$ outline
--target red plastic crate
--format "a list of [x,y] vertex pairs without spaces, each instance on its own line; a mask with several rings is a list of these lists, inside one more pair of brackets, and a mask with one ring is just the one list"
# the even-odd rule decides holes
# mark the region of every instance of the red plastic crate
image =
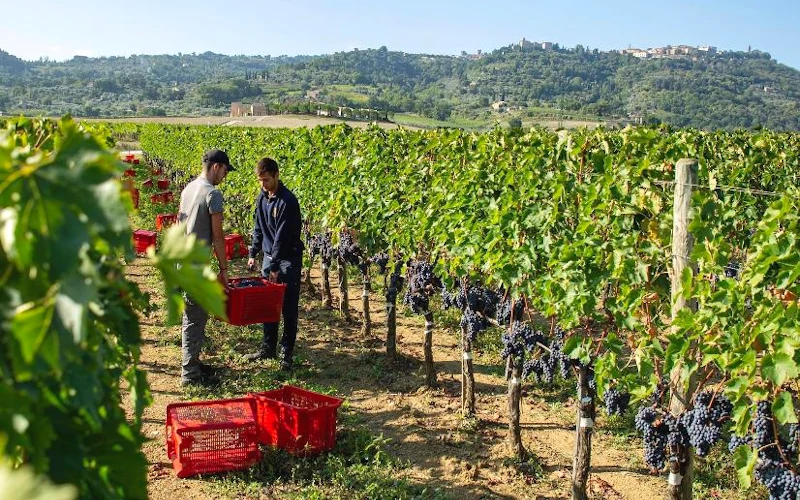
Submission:
[[157,233],[153,231],[143,230],[137,230],[133,232],[133,236],[135,248],[137,253],[145,253],[148,247],[156,245]]
[[156,193],[151,196],[151,203],[168,203],[174,201],[174,196],[172,191],[166,191],[164,192]]
[[286,285],[271,282],[264,278],[258,277],[250,278],[233,278],[228,280],[229,286],[227,292],[226,310],[229,324],[240,326],[261,323],[274,323],[280,321],[283,301]]
[[160,231],[173,224],[177,223],[177,214],[157,214],[155,223],[156,225],[156,229]]
[[251,394],[256,403],[256,413],[260,432],[259,439],[260,444],[275,446],[297,455],[314,455],[330,449],[335,445],[336,433],[337,410],[342,403],[341,399],[320,394],[285,384],[281,389]]
[[168,179],[158,179],[157,183],[158,189],[160,189],[164,190],[169,188],[169,183],[170,183]]
[[132,169],[126,169],[124,172],[124,176],[127,177],[136,177],[137,173],[136,170]]
[[225,242],[226,256],[228,260],[245,257],[250,253],[241,235],[237,234],[225,235]]
[[142,183],[142,186],[145,188],[152,188],[154,187],[154,183],[152,179],[148,179]]
[[125,161],[127,162],[131,162],[135,159],[135,155],[131,154],[127,154],[125,157]]
[[133,159],[132,162],[134,164],[138,164],[136,165],[140,164],[140,160],[138,159]]
[[166,426],[166,450],[178,477],[182,478],[205,473],[214,473],[250,467],[262,458],[258,445],[259,431],[255,415],[255,405],[252,397],[234,399],[174,403],[167,405]]

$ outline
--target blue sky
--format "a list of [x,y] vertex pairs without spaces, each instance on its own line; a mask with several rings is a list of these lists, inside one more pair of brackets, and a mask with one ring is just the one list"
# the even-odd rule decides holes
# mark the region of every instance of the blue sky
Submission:
[[66,3],[49,0],[30,2],[2,0],[0,31],[0,48],[29,61],[45,56],[59,61],[77,55],[173,54],[211,51],[226,54],[270,55],[323,54],[360,48],[377,48],[384,45],[393,50],[420,53],[449,54],[491,50],[520,40],[551,41],[567,47],[582,46],[604,50],[632,47],[645,48],[672,44],[713,45],[722,50],[747,50],[748,46],[771,54],[778,61],[800,70],[800,0],[753,1],[735,0],[664,0],[660,2],[609,0],[553,0],[435,1],[406,0],[393,2],[346,0],[196,1],[141,0],[125,2],[78,0]]

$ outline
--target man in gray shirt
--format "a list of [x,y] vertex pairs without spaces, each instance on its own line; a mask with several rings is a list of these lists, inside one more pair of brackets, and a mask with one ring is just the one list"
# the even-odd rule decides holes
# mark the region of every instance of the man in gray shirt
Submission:
[[[226,153],[220,150],[208,150],[203,157],[203,172],[184,188],[181,194],[178,221],[186,223],[186,234],[195,234],[198,240],[205,241],[213,250],[219,263],[220,272],[217,279],[227,288],[227,264],[223,228],[223,196],[216,186],[222,182],[228,172],[234,170]],[[213,375],[213,368],[200,362],[199,356],[205,336],[205,328],[209,314],[184,293],[185,307],[182,323],[182,368],[181,385],[195,384],[212,385],[220,381]]]

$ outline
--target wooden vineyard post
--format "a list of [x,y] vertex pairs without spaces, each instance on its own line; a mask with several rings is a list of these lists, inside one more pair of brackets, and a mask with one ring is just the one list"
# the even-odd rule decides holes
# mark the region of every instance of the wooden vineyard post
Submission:
[[351,320],[349,309],[348,287],[347,264],[342,256],[337,256],[338,272],[338,280],[340,296],[340,313],[345,321],[350,322]]
[[370,277],[368,269],[367,272],[362,274],[363,279],[362,300],[363,317],[362,324],[362,335],[367,336],[371,334],[371,328],[370,305],[369,295],[371,287],[370,284]]
[[329,264],[322,260],[321,261],[321,266],[322,294],[322,307],[328,309],[332,308],[332,300],[330,284],[329,268]]
[[401,284],[402,278],[400,275],[400,264],[398,264],[393,272],[389,276],[389,282],[386,289],[387,331],[386,349],[387,357],[390,363],[396,362],[396,308],[397,298]]
[[509,356],[510,362],[510,377],[508,383],[509,436],[509,440],[512,451],[517,460],[521,462],[525,460],[526,456],[526,451],[522,442],[521,435],[520,415],[521,389],[521,377],[522,369],[519,362],[513,356]]
[[475,402],[474,379],[474,374],[473,359],[471,349],[471,343],[465,326],[461,326],[462,360],[462,392],[461,396],[462,408],[462,415],[466,418],[470,418],[475,416]]
[[[697,161],[692,159],[682,159],[677,162],[675,173],[674,218],[672,240],[672,268],[671,281],[672,319],[676,317],[681,309],[688,307],[696,311],[697,305],[695,300],[688,300],[680,295],[681,277],[685,269],[689,268],[696,272],[689,259],[693,245],[693,239],[689,229],[692,187],[697,184]],[[692,468],[692,455],[689,449],[684,449],[669,458],[669,498],[675,500],[690,500],[692,496],[693,473]],[[689,407],[690,401],[696,382],[693,377],[688,381],[682,376],[683,364],[678,362],[670,374],[670,412],[676,417]],[[690,347],[689,352],[694,352]]]
[[433,313],[429,311],[424,312],[425,324],[424,349],[424,362],[426,374],[426,385],[432,388],[436,386],[436,372],[434,363],[432,346],[433,342],[433,334],[434,320]]
[[590,367],[581,365],[579,369],[579,374],[577,387],[578,399],[576,434],[572,481],[572,500],[587,500],[587,485],[589,477],[591,462],[591,444],[595,415],[595,396],[589,384],[591,376]]

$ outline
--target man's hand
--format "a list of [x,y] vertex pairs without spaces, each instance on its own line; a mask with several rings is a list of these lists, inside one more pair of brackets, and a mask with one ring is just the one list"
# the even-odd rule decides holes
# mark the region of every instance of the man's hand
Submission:
[[218,274],[218,280],[222,285],[227,292],[228,289],[228,281],[227,270],[221,270]]
[[251,257],[248,259],[247,266],[248,270],[253,271],[255,268],[255,258]]
[[268,278],[270,282],[277,283],[279,274],[278,271],[271,271]]

